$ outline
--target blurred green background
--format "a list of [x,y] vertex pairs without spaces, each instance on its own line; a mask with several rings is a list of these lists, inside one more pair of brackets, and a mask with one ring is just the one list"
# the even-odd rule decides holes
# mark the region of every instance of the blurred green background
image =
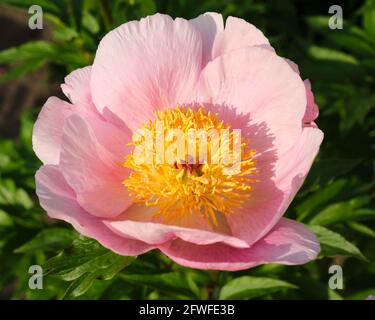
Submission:
[[[152,0],[115,0],[111,1],[71,0],[42,1],[34,0],[0,0],[0,268],[0,299],[234,299],[364,299],[375,292],[375,209],[374,201],[375,109],[375,0],[332,1],[342,7],[344,20],[343,29],[331,30],[328,26],[330,1],[277,0],[273,1],[177,0],[172,1]],[[318,235],[322,245],[322,253],[317,260],[303,266],[266,265],[239,272],[201,271],[178,266],[156,251],[134,258],[116,256],[90,239],[81,237],[67,224],[50,220],[39,206],[35,194],[34,173],[40,165],[31,148],[31,133],[33,124],[42,105],[50,95],[62,96],[59,85],[70,71],[92,63],[97,45],[105,33],[124,22],[160,12],[176,17],[192,18],[207,11],[214,11],[243,18],[260,28],[270,40],[279,55],[292,59],[299,65],[303,78],[310,78],[320,111],[317,123],[326,135],[319,155],[304,185],[287,212],[287,216],[305,223]],[[27,9],[34,4],[42,6],[44,13],[44,30],[29,30]],[[43,290],[29,290],[29,265],[41,264],[45,273]],[[327,270],[333,263],[343,268],[344,286],[342,290],[329,289],[328,282],[330,275]]]

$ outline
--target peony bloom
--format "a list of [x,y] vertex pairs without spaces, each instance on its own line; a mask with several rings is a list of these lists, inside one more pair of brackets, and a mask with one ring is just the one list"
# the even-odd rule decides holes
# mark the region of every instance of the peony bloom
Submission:
[[[49,98],[41,111],[33,131],[33,148],[43,164],[36,174],[36,188],[40,203],[50,217],[66,221],[82,234],[95,239],[104,246],[121,255],[138,255],[157,248],[177,263],[194,268],[228,270],[240,270],[266,263],[303,264],[315,258],[320,249],[317,239],[304,225],[282,217],[302,184],[319,149],[323,135],[314,122],[318,114],[310,83],[302,80],[294,63],[277,55],[261,31],[242,19],[229,17],[224,24],[221,14],[207,13],[190,21],[158,14],[124,24],[107,34],[100,42],[93,65],[74,71],[66,77],[62,89],[70,103],[54,97]],[[134,138],[141,130],[150,132],[152,141],[157,140],[158,124],[163,124],[162,133],[179,129],[185,134],[191,129],[231,129],[226,141],[232,145],[239,141],[233,131],[241,129],[239,171],[225,173],[226,165],[172,152],[169,161],[155,163],[154,152],[140,163],[134,153],[139,145]],[[172,142],[163,137],[167,148]]]

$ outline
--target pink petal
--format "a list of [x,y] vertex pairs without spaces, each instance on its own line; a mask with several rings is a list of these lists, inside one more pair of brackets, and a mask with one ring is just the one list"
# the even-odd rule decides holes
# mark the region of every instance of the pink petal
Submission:
[[306,79],[304,82],[305,84],[307,99],[307,105],[304,117],[303,118],[303,122],[305,126],[314,126],[314,125],[313,121],[318,117],[319,113],[319,109],[315,101],[313,93],[311,89],[311,85],[310,81]]
[[157,14],[137,21],[133,21],[126,23],[107,34],[101,41],[96,54],[92,69],[91,86],[94,103],[100,112],[106,107],[124,121],[131,130],[136,130],[140,124],[154,117],[154,111],[167,107],[174,107],[179,103],[183,103],[190,98],[192,90],[196,83],[201,69],[202,47],[202,42],[200,34],[188,21],[178,18],[174,20],[166,15]]
[[320,250],[319,243],[315,235],[311,232],[303,225],[297,222],[283,218],[279,222],[267,235],[252,246],[253,247],[243,249],[235,248],[222,244],[204,245],[196,245],[180,240],[175,240],[158,247],[162,252],[178,263],[185,266],[194,268],[224,270],[233,271],[247,269],[261,264],[270,263],[276,263],[290,265],[304,264],[311,260],[315,259]]
[[[61,155],[61,170],[68,184],[74,189],[77,194],[77,202],[88,212],[93,215],[101,217],[112,217],[117,215],[124,211],[132,202],[125,186],[121,183],[128,175],[128,171],[122,165],[126,151],[126,145],[129,139],[123,132],[112,125],[103,121],[88,118],[84,119],[75,114],[68,118],[65,123]],[[120,147],[123,142],[123,148]]]
[[289,193],[290,201],[291,201],[298,190],[300,188],[310,169],[314,159],[317,155],[324,136],[323,132],[317,128],[311,127],[304,127],[301,136],[293,147],[282,157],[275,163],[275,182],[280,189]]
[[76,200],[74,191],[69,187],[57,166],[49,165],[41,167],[36,174],[36,192],[39,198],[41,207],[46,210],[48,215],[52,218],[63,220],[71,224],[79,233],[97,240],[104,246],[119,254],[132,256],[138,255],[153,249],[153,247],[136,240],[123,238],[118,236],[112,232],[103,224],[101,220],[96,217],[90,215],[79,206]]
[[291,60],[286,58],[284,58],[285,60],[289,65],[292,69],[292,70],[298,74],[300,74],[299,68],[297,64]]
[[62,90],[72,103],[83,106],[88,106],[92,104],[91,97],[90,83],[91,73],[91,65],[83,68],[77,69],[72,72],[67,76],[65,78],[65,83],[61,85]]
[[200,33],[202,38],[202,50],[203,54],[202,59],[202,66],[205,66],[208,62],[212,60],[212,48],[217,37],[220,34],[224,31],[224,25],[222,15],[218,13],[212,12],[207,12],[189,21]]
[[293,148],[276,161],[273,168],[273,176],[270,181],[267,175],[267,162],[261,163],[259,160],[258,165],[260,172],[265,171],[265,175],[260,174],[259,177],[260,182],[254,184],[254,189],[249,200],[234,214],[228,216],[227,220],[233,235],[242,239],[251,244],[258,240],[270,231],[283,215],[301,186],[318,152],[323,138],[323,134],[319,129],[311,128],[304,128],[300,137]]
[[[162,223],[158,223],[150,221],[153,215],[152,209],[142,206],[134,205],[123,214],[123,219],[118,218],[113,220],[103,221],[111,230],[119,235],[143,241],[149,244],[155,245],[159,245],[176,238],[179,238],[185,241],[202,245],[211,244],[219,242],[222,242],[234,247],[245,248],[249,246],[244,241],[226,234],[194,228],[184,227]],[[139,221],[133,220],[134,218]]]
[[236,109],[223,106],[205,105],[208,111],[217,115],[218,119],[230,124],[232,128],[241,129],[242,139],[249,139],[251,148],[256,149],[256,165],[259,172],[251,178],[259,180],[253,186],[250,198],[245,204],[234,213],[226,216],[226,221],[230,231],[226,231],[233,236],[245,240],[248,244],[252,244],[265,235],[277,222],[284,213],[304,180],[319,149],[323,136],[322,132],[315,128],[303,128],[300,136],[296,138],[293,146],[279,157],[276,149],[273,145],[273,136],[269,136],[269,130],[265,124],[252,124],[250,120],[251,114],[238,114]]
[[197,101],[236,109],[238,113],[249,114],[252,125],[263,126],[268,131],[268,135],[272,137],[272,144],[280,155],[292,147],[301,133],[302,128],[301,123],[306,108],[306,93],[302,79],[293,71],[285,60],[279,57],[269,49],[260,47],[250,47],[246,49],[240,49],[219,57],[208,64],[202,72],[199,84]]
[[[319,109],[315,101],[313,93],[311,89],[311,85],[310,81],[308,79],[304,80],[304,81],[306,93],[307,104],[305,112],[303,119],[303,126],[310,126],[317,127],[314,121],[319,115]],[[300,74],[299,69],[297,64],[290,60],[285,58],[285,60],[296,73]]]
[[64,123],[67,117],[73,113],[72,109],[72,105],[56,97],[50,97],[43,107],[33,128],[32,142],[34,151],[40,160],[45,164],[59,164],[60,155],[61,141]]
[[72,104],[66,102],[55,97],[49,98],[43,107],[40,113],[37,121],[34,127],[33,136],[33,144],[34,150],[43,163],[48,164],[58,164],[59,162],[61,143],[63,128],[66,118],[74,113],[78,113],[87,116],[100,116],[91,100],[90,83],[91,66],[78,69],[69,74],[65,79],[65,83],[61,85],[63,92],[70,100]]
[[213,46],[212,59],[224,54],[228,53],[234,50],[245,48],[250,46],[269,45],[268,39],[264,36],[262,32],[253,25],[240,18],[229,16],[226,21],[225,28],[224,32],[220,33],[216,38]]
[[287,195],[276,187],[275,183],[271,181],[261,181],[261,182],[254,184],[254,188],[249,199],[242,207],[238,209],[232,214],[227,216],[227,221],[233,236],[237,237],[244,240],[250,245],[254,243],[267,233],[275,224],[275,220],[281,216],[284,212],[283,210]]

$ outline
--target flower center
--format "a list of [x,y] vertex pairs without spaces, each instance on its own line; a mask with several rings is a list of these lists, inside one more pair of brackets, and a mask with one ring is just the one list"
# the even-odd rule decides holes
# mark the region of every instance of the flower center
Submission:
[[249,141],[241,141],[240,130],[234,130],[227,124],[218,120],[217,116],[206,111],[202,108],[196,109],[180,107],[155,113],[156,119],[147,123],[134,134],[132,143],[135,147],[132,153],[128,156],[123,165],[131,170],[129,177],[122,182],[136,201],[147,206],[157,206],[155,216],[168,224],[188,215],[202,215],[208,223],[217,224],[216,214],[221,213],[227,215],[233,213],[235,208],[240,206],[249,198],[255,182],[254,175],[257,171],[254,159],[255,150],[248,148]]

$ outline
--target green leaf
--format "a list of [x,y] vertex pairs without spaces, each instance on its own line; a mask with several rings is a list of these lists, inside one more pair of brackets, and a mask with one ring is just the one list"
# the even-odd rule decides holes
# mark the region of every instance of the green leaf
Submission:
[[375,1],[371,0],[367,1],[362,11],[363,13],[363,26],[368,35],[371,37],[375,44]]
[[10,215],[8,214],[4,211],[0,209],[0,227],[8,227],[13,225],[13,221]]
[[351,52],[359,56],[373,56],[375,53],[375,49],[370,40],[367,34],[363,30],[359,28],[354,26],[354,27],[344,29],[343,32],[333,32],[328,34],[328,38],[334,43]]
[[81,277],[74,280],[70,285],[65,293],[63,298],[68,296],[77,297],[82,295],[88,291],[93,284],[97,276],[97,272],[90,272],[92,273],[87,273],[85,274]]
[[308,52],[313,58],[321,60],[329,60],[341,62],[351,64],[357,65],[358,63],[357,59],[355,57],[343,52],[329,48],[315,46],[311,46],[308,50]]
[[121,274],[121,279],[127,282],[135,284],[147,286],[164,292],[171,293],[177,293],[188,297],[197,298],[199,297],[199,291],[192,281],[188,274],[184,273],[174,272],[169,273],[155,274],[150,275],[148,274]]
[[[0,83],[14,78],[18,78],[27,73],[38,69],[47,62],[52,62],[65,67],[69,69],[73,69],[84,66],[90,63],[92,58],[91,55],[84,51],[81,45],[74,42],[70,42],[66,43],[66,41],[57,44],[44,41],[30,41],[20,46],[0,51],[0,64],[10,64],[9,71],[7,71],[0,76]],[[72,38],[75,35],[71,34]]]
[[94,16],[88,11],[84,11],[83,13],[82,24],[87,30],[93,34],[97,34],[100,30],[100,26],[98,21],[95,16]]
[[249,299],[261,296],[279,291],[285,289],[296,289],[296,286],[287,282],[275,279],[269,278],[264,278],[247,276],[243,276],[238,278],[233,279],[222,288],[219,295],[219,299],[227,300],[230,299]]
[[58,2],[60,1],[40,0],[3,0],[0,2],[14,6],[17,6],[26,9],[33,5],[38,5],[42,7],[44,12],[48,10],[57,14],[59,14],[59,9],[58,5],[53,2]]
[[[74,284],[71,288],[75,289],[69,294],[69,290],[70,288],[65,292],[64,296],[72,297],[73,299],[77,299],[88,300],[107,299],[106,297],[103,298],[103,295],[106,294],[108,288],[115,282],[116,282],[116,278],[113,278],[113,279],[105,281],[99,281],[94,279],[91,283],[91,285],[88,290],[82,294],[80,293],[84,291],[82,288],[84,284],[80,283],[80,285],[76,290]],[[80,278],[72,282],[78,281]],[[117,281],[118,284],[121,281]],[[123,291],[125,290],[121,290],[119,291]],[[118,293],[121,294],[121,292]],[[84,280],[87,281],[89,280]]]
[[296,210],[300,221],[305,217],[312,211],[316,208],[325,203],[333,198],[343,190],[347,183],[346,179],[341,179],[331,183],[324,187],[319,189],[313,194],[309,197],[306,200],[296,207]]
[[375,210],[363,208],[359,208],[367,204],[371,201],[371,196],[360,196],[352,199],[348,201],[336,203],[328,206],[323,210],[316,215],[310,220],[309,224],[314,225],[321,225],[326,226],[337,223],[346,221],[355,220],[371,217],[371,216],[375,218]]
[[15,194],[16,200],[15,198],[15,203],[19,204],[25,208],[26,209],[31,209],[33,205],[33,203],[28,194],[25,190],[21,189],[17,189],[16,193]]
[[70,41],[79,36],[76,30],[72,28],[70,28],[64,25],[59,25],[54,29],[53,34],[54,39],[58,41]]
[[328,289],[328,299],[331,300],[344,300],[344,299],[338,292],[334,290]]
[[108,250],[109,251],[94,257],[89,260],[79,265],[75,266],[72,270],[68,270],[60,271],[59,274],[60,278],[67,281],[71,281],[76,279],[87,273],[94,273],[93,270],[94,265],[98,269],[103,269],[98,275],[105,280],[109,280],[123,268],[123,263],[128,264],[128,259],[124,259],[124,257],[115,254]]
[[[356,26],[351,24],[346,18],[344,24],[344,29],[337,32],[327,32],[329,16],[310,16],[306,18],[307,23],[312,29],[317,31],[324,35],[331,43],[339,46],[361,56],[365,55],[370,56],[374,54],[375,52],[374,48],[371,43],[371,33],[366,30],[361,29]],[[369,20],[372,19],[368,15]]]
[[264,277],[270,275],[268,274],[272,274],[274,275],[279,274],[285,270],[286,266],[284,265],[273,263],[269,263],[271,264],[265,264],[258,267],[252,270],[252,275],[253,275],[257,277]]
[[39,250],[49,251],[53,251],[57,249],[61,249],[70,245],[77,236],[76,232],[69,229],[63,228],[51,228],[49,229],[43,230],[37,234],[34,238],[15,250],[16,253],[33,253]]
[[352,229],[362,234],[369,236],[373,238],[375,238],[375,230],[372,229],[364,224],[356,222],[348,222],[347,225]]
[[362,290],[358,292],[352,294],[345,298],[348,300],[365,300],[368,296],[373,295],[375,295],[375,286],[374,288],[370,288]]
[[45,12],[44,17],[48,20],[54,25],[53,32],[53,39],[58,41],[65,42],[71,41],[73,39],[78,37],[78,33],[76,29],[73,28],[68,26],[58,17],[54,15]]
[[20,46],[7,49],[0,51],[0,64],[8,63],[17,62],[28,60],[34,61],[49,57],[50,57],[56,54],[56,47],[52,44],[45,41],[37,41],[31,42],[31,41]]
[[0,204],[7,205],[17,205],[22,207],[26,209],[30,209],[33,205],[33,203],[26,191],[22,189],[17,187],[14,181],[9,179],[3,179],[5,180],[0,180]]
[[116,254],[100,245],[97,241],[87,238],[81,237],[73,241],[72,246],[66,249],[56,256],[47,261],[43,266],[46,275],[54,275],[66,281],[73,281],[66,292],[66,296],[70,295],[75,297],[81,295],[87,291],[96,280],[110,280],[125,267],[129,265],[134,261],[136,257],[131,257],[121,256]]
[[47,61],[46,59],[40,58],[35,58],[37,59],[32,59],[27,61],[27,62],[20,65],[11,67],[10,70],[0,75],[0,83],[1,83],[14,79],[19,78],[26,74],[27,73],[32,72],[36,70],[41,68]]
[[353,244],[348,241],[343,237],[341,235],[321,226],[309,226],[310,230],[316,234],[321,245],[321,255],[329,257],[340,256],[345,256],[354,257],[362,260],[366,260],[366,259],[359,249]]
[[307,16],[306,19],[307,24],[312,28],[316,30],[325,31],[326,31],[329,24],[329,21],[330,17],[328,16]]

